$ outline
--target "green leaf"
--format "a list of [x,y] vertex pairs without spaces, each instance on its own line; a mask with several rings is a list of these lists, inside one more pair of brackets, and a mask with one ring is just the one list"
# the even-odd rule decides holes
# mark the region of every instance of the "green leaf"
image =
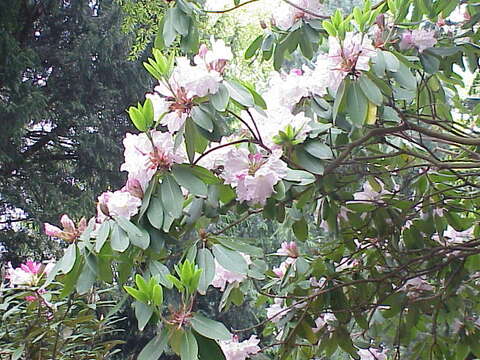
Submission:
[[383,102],[383,96],[380,90],[373,81],[369,79],[366,75],[362,75],[359,79],[359,84],[361,89],[370,102],[378,106],[381,106]]
[[150,243],[150,238],[148,232],[144,230],[139,228],[127,219],[127,218],[120,216],[116,217],[115,216],[115,220],[120,227],[127,233],[130,241],[134,245],[144,250],[147,249]]
[[197,360],[198,358],[198,345],[196,340],[194,336],[191,331],[188,330],[183,333],[181,340],[180,350],[180,354],[181,360]]
[[196,124],[209,132],[211,132],[214,130],[213,119],[210,113],[204,109],[200,106],[196,106],[192,109],[191,113],[191,117]]
[[111,244],[112,250],[120,252],[124,252],[128,247],[130,242],[127,233],[116,223],[112,224],[111,235]]
[[308,171],[315,174],[319,175],[323,175],[324,167],[322,161],[306,152],[303,147],[300,146],[296,148],[294,153],[296,162],[303,168]]
[[199,350],[199,360],[226,360],[225,356],[220,346],[215,340],[209,339],[201,335],[194,331],[193,333],[197,341]]
[[392,74],[392,75],[398,82],[401,85],[407,89],[412,90],[416,89],[417,83],[416,84],[416,79],[415,77],[410,70],[405,64],[401,63],[400,63],[398,71]]
[[235,81],[232,80],[228,81],[223,81],[230,94],[230,97],[242,105],[249,107],[253,107],[255,103],[254,104],[254,99],[251,93],[242,85]]
[[183,36],[187,36],[189,32],[190,18],[178,7],[173,7],[175,8],[171,9],[173,16],[172,14],[173,20],[173,26],[176,32],[182,35]]
[[230,271],[234,272],[238,274],[245,275],[247,272],[248,266],[244,258],[239,252],[231,250],[223,246],[224,245],[215,244],[212,248],[215,258],[220,265],[226,269]]
[[174,15],[175,11],[171,8],[169,9],[168,9],[165,16],[164,17],[163,36],[163,40],[166,47],[170,47],[175,39],[176,37],[176,30],[174,25],[175,21]]
[[170,273],[169,269],[164,265],[161,263],[157,261],[151,261],[149,265],[149,270],[152,276],[153,276],[164,286],[170,289],[174,286],[172,283],[167,277]]
[[214,238],[223,245],[228,248],[247,254],[257,257],[263,257],[263,250],[257,247],[244,243],[241,238],[234,238],[228,237],[218,236]]
[[165,327],[161,331],[161,333],[152,338],[142,350],[138,356],[137,360],[158,360],[167,347],[168,341],[168,333]]
[[63,257],[60,259],[61,266],[60,270],[65,274],[68,274],[73,268],[74,267],[77,255],[77,247],[75,243],[73,243],[69,245],[69,246],[66,250]]
[[110,220],[108,220],[103,222],[98,231],[98,234],[96,240],[95,247],[95,251],[99,254],[101,250],[106,241],[107,240],[110,233]]
[[305,58],[309,59],[310,60],[313,58],[314,52],[312,45],[312,42],[309,40],[308,35],[305,29],[303,28],[301,33],[299,37],[299,41],[300,49]]
[[218,90],[215,94],[211,95],[210,96],[210,101],[214,108],[218,111],[222,112],[226,110],[229,100],[230,97],[229,92],[226,86],[222,83],[219,86]]
[[162,229],[163,224],[164,214],[163,205],[161,199],[157,196],[153,196],[150,201],[150,204],[147,211],[147,217],[151,225],[157,229]]
[[319,141],[311,141],[304,144],[304,149],[311,155],[319,159],[332,159],[334,155],[332,151],[329,146]]
[[146,99],[143,108],[143,117],[145,125],[146,131],[150,128],[154,121],[154,108],[151,99]]
[[137,319],[138,323],[138,328],[141,332],[142,331],[148,323],[153,314],[153,309],[149,306],[144,303],[139,301],[135,301],[133,305],[135,310],[135,315]]
[[160,186],[162,203],[165,211],[175,219],[180,217],[182,215],[183,203],[183,195],[180,187],[172,176],[168,174],[163,180]]
[[431,54],[428,53],[428,51],[425,51],[419,55],[420,59],[422,65],[423,65],[424,69],[427,73],[434,74],[438,72],[440,64],[440,60],[436,57]]
[[284,180],[292,182],[298,183],[298,185],[308,185],[314,183],[316,180],[315,176],[307,171],[299,170],[288,169],[287,175],[284,179]]
[[141,110],[141,106],[139,103],[139,108],[133,107],[133,106],[128,109],[128,113],[132,122],[138,130],[144,132],[148,130],[148,128],[144,119],[143,113]]
[[332,110],[332,118],[334,123],[339,112],[342,112],[343,105],[345,101],[345,97],[346,83],[348,83],[344,80],[340,85],[336,93],[334,102]]
[[77,281],[76,285],[76,289],[79,294],[84,294],[88,292],[92,287],[96,279],[96,273],[95,269],[87,265],[85,266],[84,266]]
[[352,82],[347,90],[347,111],[349,114],[352,125],[359,127],[363,126],[367,116],[368,105],[368,101],[361,89],[359,85],[355,82]]
[[386,51],[382,51],[383,58],[385,63],[385,69],[389,71],[394,73],[398,71],[400,67],[400,62],[396,56],[390,52]]
[[124,290],[131,296],[135,299],[141,302],[146,303],[147,303],[149,299],[148,298],[147,294],[146,294],[138,289],[128,286],[124,286]]
[[245,52],[245,59],[249,59],[254,56],[262,44],[263,40],[263,35],[259,35],[249,46]]
[[155,284],[153,288],[153,294],[152,299],[154,303],[156,306],[160,306],[163,302],[163,290],[161,286],[157,284]]
[[201,179],[204,183],[209,184],[219,184],[221,183],[220,179],[207,169],[200,166],[194,165],[189,165],[184,164],[180,165],[175,165],[175,167],[178,167],[187,168],[197,177]]
[[198,292],[204,296],[208,287],[212,281],[215,275],[215,264],[213,256],[210,250],[205,248],[203,248],[198,250],[197,257],[197,263],[199,267],[203,270],[200,277],[198,288]]
[[304,217],[301,218],[301,219],[292,224],[292,229],[297,239],[301,241],[306,241],[308,238],[308,225]]
[[193,170],[189,167],[183,166],[174,166],[172,169],[172,174],[178,184],[179,184],[185,188],[191,193],[198,196],[206,197],[208,190],[206,184],[195,175]]
[[191,324],[194,330],[204,337],[216,340],[231,340],[232,336],[226,327],[221,323],[210,319],[204,316],[199,313],[195,313],[195,314],[191,320]]

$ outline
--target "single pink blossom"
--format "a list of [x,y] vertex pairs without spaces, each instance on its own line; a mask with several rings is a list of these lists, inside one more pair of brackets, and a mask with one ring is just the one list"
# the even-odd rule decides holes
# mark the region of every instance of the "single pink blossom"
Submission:
[[269,155],[263,155],[259,153],[251,154],[246,149],[231,149],[226,156],[222,177],[225,179],[225,183],[231,185],[236,188],[237,198],[240,202],[247,201],[256,204],[264,205],[267,199],[271,196],[274,191],[274,187],[280,180],[286,176],[288,168],[286,164],[281,160],[282,150],[275,150]]
[[63,239],[67,241],[72,242],[80,236],[85,230],[87,226],[86,219],[82,218],[76,226],[75,226],[74,222],[70,219],[68,215],[64,214],[61,218],[60,221],[63,227],[63,230],[55,226],[48,223],[44,223],[44,230],[46,235]]
[[224,341],[220,341],[219,343],[226,358],[226,360],[243,360],[247,359],[251,355],[258,353],[260,351],[260,347],[258,345],[260,341],[256,336],[257,335],[252,335],[250,338],[242,342],[239,342],[237,337],[233,335],[232,340]]

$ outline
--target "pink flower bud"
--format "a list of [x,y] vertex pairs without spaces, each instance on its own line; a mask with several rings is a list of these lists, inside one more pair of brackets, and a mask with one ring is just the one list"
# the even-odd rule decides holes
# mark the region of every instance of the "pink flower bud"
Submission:
[[71,233],[73,233],[76,231],[74,222],[70,219],[68,215],[65,214],[61,217],[60,221],[64,229],[64,231]]
[[47,236],[57,237],[59,238],[62,236],[63,232],[62,230],[57,227],[52,225],[48,223],[44,223],[44,231]]

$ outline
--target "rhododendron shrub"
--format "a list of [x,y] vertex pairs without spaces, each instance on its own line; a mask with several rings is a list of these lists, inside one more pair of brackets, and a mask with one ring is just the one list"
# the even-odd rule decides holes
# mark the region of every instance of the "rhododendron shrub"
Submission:
[[[56,279],[64,284],[64,296],[74,292],[87,295],[101,282],[120,284],[132,298],[139,329],[154,328],[155,335],[139,355],[139,359],[159,359],[162,353],[175,353],[183,359],[320,359],[346,355],[355,359],[415,358],[426,359],[462,359],[480,356],[479,305],[478,301],[480,260],[478,182],[479,157],[478,119],[480,108],[464,101],[466,78],[479,67],[479,8],[465,3],[469,16],[459,21],[448,18],[459,2],[382,1],[373,5],[368,1],[350,14],[326,14],[320,1],[285,1],[259,29],[260,33],[245,52],[244,57],[272,61],[275,71],[265,89],[232,77],[229,67],[234,55],[223,40],[211,38],[210,43],[198,44],[199,23],[204,17],[203,1],[170,1],[151,57],[144,66],[158,82],[147,95],[128,111],[138,134],[126,134],[123,170],[128,174],[125,186],[99,195],[96,214],[87,223],[62,220],[63,230],[46,225],[47,234],[66,241],[65,254],[49,272],[44,287]],[[196,300],[210,292],[222,292],[218,311],[240,304],[248,294],[261,312],[258,323],[246,329],[233,329],[207,315]],[[273,235],[281,246],[278,250],[263,249],[248,239],[230,236],[230,231],[253,215],[281,225],[284,230]],[[290,70],[283,65],[293,53],[302,60]],[[233,1],[228,13],[249,4]],[[224,224],[225,214],[236,220]],[[442,27],[448,22],[452,26],[447,33]]]

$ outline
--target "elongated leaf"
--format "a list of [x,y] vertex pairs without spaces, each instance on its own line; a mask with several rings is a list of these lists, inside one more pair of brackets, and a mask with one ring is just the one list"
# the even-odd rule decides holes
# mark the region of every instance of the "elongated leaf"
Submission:
[[215,264],[213,256],[210,250],[205,248],[203,248],[198,250],[197,257],[196,256],[198,266],[203,270],[200,276],[200,279],[198,287],[198,292],[204,296],[208,287],[212,281],[215,275]]
[[148,232],[139,228],[131,222],[125,217],[120,216],[115,218],[115,220],[120,227],[127,233],[130,240],[132,244],[144,250],[147,249],[150,243],[150,238]]
[[167,347],[168,341],[168,333],[166,329],[167,328],[163,328],[160,333],[150,340],[147,344],[142,350],[138,356],[137,360],[158,360]]
[[120,252],[124,252],[128,247],[130,242],[127,233],[116,223],[112,224],[111,237],[111,244],[112,250]]
[[65,274],[68,274],[73,268],[75,264],[77,253],[77,247],[75,243],[73,243],[69,245],[69,246],[66,250],[63,257],[60,259],[61,266],[60,270]]
[[211,133],[214,129],[213,118],[209,112],[199,106],[197,106],[192,109],[191,113],[191,117],[196,124]]
[[314,175],[306,171],[300,170],[296,170],[288,169],[287,175],[284,179],[288,181],[298,183],[298,185],[308,185],[313,183],[317,180],[316,179]]
[[166,14],[163,19],[164,20],[163,33],[162,32],[164,44],[168,47],[172,44],[176,37],[176,30],[174,25],[175,21],[174,14],[174,10],[171,8],[167,10]]
[[157,229],[162,229],[164,217],[164,213],[163,206],[162,202],[160,198],[156,196],[155,196],[151,198],[149,207],[147,211],[147,218],[148,218],[151,225]]
[[350,116],[351,124],[358,127],[362,127],[366,119],[368,107],[368,101],[357,82],[352,82],[347,91],[347,111]]
[[212,320],[198,313],[196,313],[191,320],[192,328],[201,335],[208,338],[216,340],[230,340],[232,337],[231,333],[228,330],[222,323]]
[[383,102],[383,98],[382,94],[380,90],[373,81],[368,78],[368,77],[364,75],[360,77],[359,82],[360,87],[363,92],[370,102],[378,106],[381,106]]
[[224,83],[226,86],[230,94],[231,95],[229,96],[242,105],[243,105],[247,107],[253,107],[254,105],[254,100],[252,94],[242,85],[237,82],[230,80],[232,81],[225,81]]
[[241,238],[235,238],[235,239],[227,237],[219,236],[215,238],[219,242],[226,247],[240,252],[258,257],[263,257],[263,250],[255,246],[250,245],[243,242]]
[[198,358],[198,345],[196,340],[194,336],[190,330],[186,330],[188,331],[185,331],[181,338],[180,353],[181,360],[197,360]]
[[172,9],[173,17],[173,26],[176,32],[184,36],[188,35],[189,31],[190,19],[179,7],[176,7]]
[[295,151],[296,162],[303,168],[308,171],[315,174],[319,175],[323,175],[324,170],[324,166],[322,161],[306,152],[302,147],[298,147]]
[[223,246],[224,245],[215,244],[212,248],[214,256],[218,263],[226,269],[233,272],[244,275],[247,273],[248,266],[244,258],[239,252],[231,250]]
[[149,265],[149,270],[152,275],[152,276],[156,277],[159,282],[164,286],[170,289],[174,286],[173,285],[169,279],[167,277],[170,273],[169,269],[164,265],[161,263],[157,261],[151,261]]
[[96,271],[90,266],[84,266],[77,281],[76,285],[76,289],[79,294],[84,294],[88,292],[92,287],[96,279]]
[[205,183],[197,177],[195,176],[193,171],[188,167],[177,166],[172,168],[172,174],[178,184],[179,184],[185,188],[191,193],[195,195],[206,197],[207,195],[207,187]]
[[210,94],[210,99],[211,103],[216,110],[221,112],[225,111],[229,101],[229,96],[230,98],[229,92],[226,86],[223,83],[219,85],[219,89],[218,90],[215,94],[211,95]]
[[148,323],[153,314],[153,309],[149,306],[139,301],[135,301],[133,305],[135,310],[135,315],[137,319],[138,323],[138,327],[140,331],[142,331]]
[[99,254],[101,250],[106,241],[107,240],[110,233],[110,220],[106,221],[104,221],[104,223],[100,226],[96,240],[95,247],[95,251]]
[[319,159],[332,159],[333,157],[333,153],[329,146],[325,144],[318,141],[312,141],[304,144],[304,149],[311,155]]
[[194,331],[192,331],[197,341],[199,350],[199,360],[227,360],[222,350],[217,341],[207,338],[201,335]]
[[[180,187],[172,176],[168,174],[163,180],[160,186],[162,202],[165,211],[174,219],[178,218],[182,215],[183,203],[183,195]],[[166,220],[164,217],[164,222]]]

